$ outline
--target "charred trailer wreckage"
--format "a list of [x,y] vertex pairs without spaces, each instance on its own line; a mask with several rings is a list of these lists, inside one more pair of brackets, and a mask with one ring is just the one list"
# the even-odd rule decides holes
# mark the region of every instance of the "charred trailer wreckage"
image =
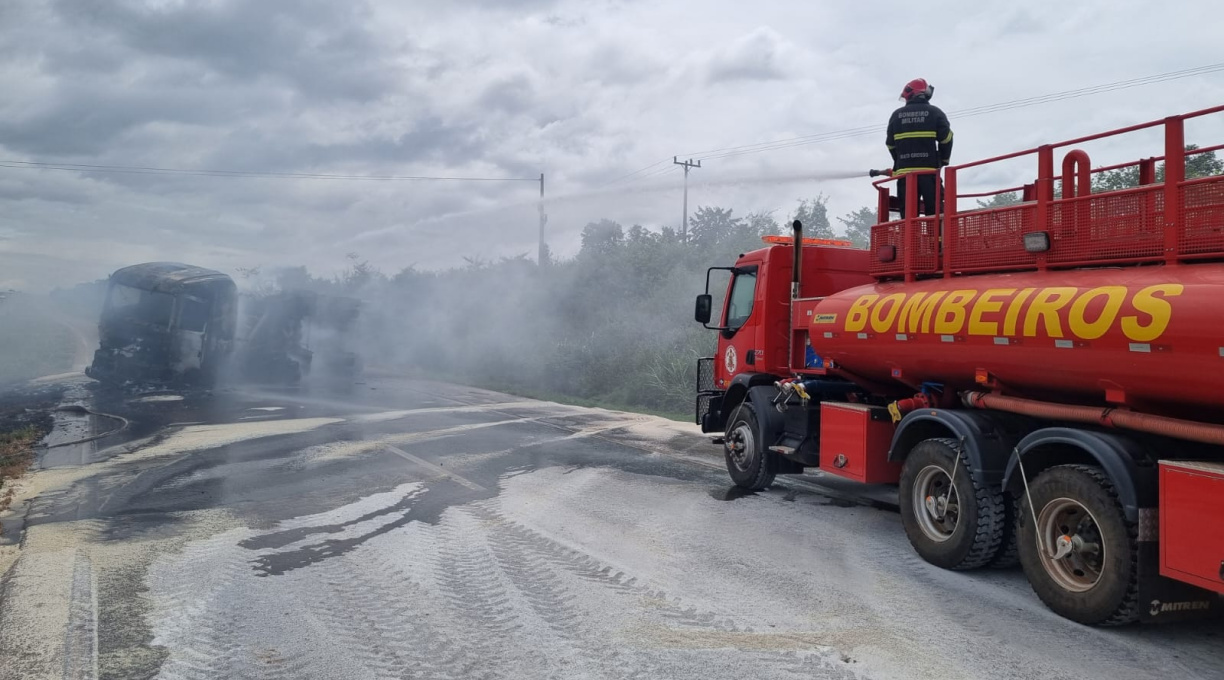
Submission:
[[206,387],[218,384],[252,383],[296,386],[312,372],[329,387],[351,385],[362,368],[360,360],[350,347],[361,303],[351,298],[323,296],[301,290],[261,295],[240,295],[232,279],[223,273],[189,265],[161,262],[130,266],[112,273],[99,325],[100,346],[85,373],[104,384],[119,385],[155,383]]
[[240,299],[240,326],[235,364],[244,381],[264,384],[289,385],[297,384],[309,376],[331,387],[349,386],[360,372],[361,364],[356,353],[350,350],[352,335],[360,310],[360,303],[353,298],[325,296],[306,291],[287,291],[266,295],[243,295]]

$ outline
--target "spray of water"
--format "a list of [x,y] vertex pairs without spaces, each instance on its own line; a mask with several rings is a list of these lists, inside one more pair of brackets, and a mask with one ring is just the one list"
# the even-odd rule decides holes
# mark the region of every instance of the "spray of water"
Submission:
[[[770,186],[867,178],[867,172],[860,170],[833,170],[801,173],[768,174],[689,182],[690,192],[711,188]],[[566,206],[608,197],[674,193],[681,191],[681,187],[673,182],[662,184],[629,184],[591,190],[570,192],[547,196],[545,200],[546,206],[553,207]],[[407,230],[424,228],[427,233],[431,227],[458,219],[500,214],[516,210],[534,210],[537,200],[505,203],[429,217],[407,225]],[[406,227],[398,225],[355,234],[348,242],[379,235],[385,232],[402,232]]]
[[[709,180],[690,181],[689,186],[690,190],[699,190],[706,188],[769,186],[813,182],[844,180],[867,177],[867,171],[856,171],[837,170],[831,171],[758,175]],[[569,193],[547,198],[548,204],[554,204],[609,195],[666,193],[680,191],[678,184],[670,183],[658,185],[628,185],[595,190]]]

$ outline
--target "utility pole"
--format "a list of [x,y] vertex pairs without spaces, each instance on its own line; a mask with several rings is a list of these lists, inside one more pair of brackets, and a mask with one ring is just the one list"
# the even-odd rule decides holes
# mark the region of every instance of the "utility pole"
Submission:
[[547,221],[547,217],[544,210],[544,175],[542,172],[539,179],[540,189],[538,208],[539,218],[538,250],[537,263],[539,267],[545,265],[545,254],[546,250],[545,239],[545,225]]
[[692,159],[682,162],[678,161],[678,156],[673,156],[673,164],[684,166],[684,186],[683,213],[681,231],[681,242],[687,242],[688,218],[687,202],[688,190],[688,176],[691,168],[701,168],[701,163],[699,159],[695,164]]

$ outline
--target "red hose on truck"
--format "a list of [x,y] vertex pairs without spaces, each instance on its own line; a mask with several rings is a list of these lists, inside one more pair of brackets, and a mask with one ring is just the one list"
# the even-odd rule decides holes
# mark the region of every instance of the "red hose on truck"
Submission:
[[978,391],[962,392],[962,400],[966,407],[997,410],[1046,419],[1097,424],[1108,427],[1132,430],[1210,444],[1224,445],[1224,426],[1121,410],[1110,408],[1068,405],[1005,396]]

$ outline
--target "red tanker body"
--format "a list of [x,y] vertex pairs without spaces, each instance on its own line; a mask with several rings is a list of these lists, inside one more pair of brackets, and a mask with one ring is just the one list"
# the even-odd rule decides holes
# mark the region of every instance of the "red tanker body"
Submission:
[[[698,296],[696,319],[719,332],[717,355],[698,363],[697,421],[705,432],[719,432],[729,474],[742,488],[766,489],[778,474],[798,474],[811,467],[859,482],[896,484],[903,525],[914,549],[931,564],[955,570],[1020,563],[1036,594],[1054,611],[1080,622],[1105,625],[1215,614],[1224,609],[1224,532],[1200,530],[1224,523],[1224,243],[1224,175],[1186,178],[1187,157],[1224,148],[1184,146],[1184,121],[1224,111],[1224,106],[993,159],[1036,155],[1037,177],[1014,206],[961,212],[958,194],[959,175],[990,160],[944,169],[943,215],[894,219],[893,211],[915,215],[917,190],[906,192],[910,205],[897,207],[880,179],[879,219],[869,252],[805,238],[797,221],[793,240],[770,236],[770,247],[744,254],[729,269],[731,277],[717,325],[709,293]],[[1085,151],[1067,151],[1059,178],[1054,175],[1054,149],[1153,126],[1165,130],[1165,156],[1090,171]],[[1138,187],[1092,193],[1091,173],[1138,165]]]
[[954,390],[976,389],[986,380],[1033,398],[1091,404],[1105,402],[1173,416],[1224,417],[1224,321],[1220,312],[1224,291],[1224,264],[1205,264],[1188,267],[1141,267],[1001,274],[911,282],[886,282],[844,290],[814,304],[810,334],[816,351],[848,378],[860,377],[913,395],[923,383],[937,381]]

